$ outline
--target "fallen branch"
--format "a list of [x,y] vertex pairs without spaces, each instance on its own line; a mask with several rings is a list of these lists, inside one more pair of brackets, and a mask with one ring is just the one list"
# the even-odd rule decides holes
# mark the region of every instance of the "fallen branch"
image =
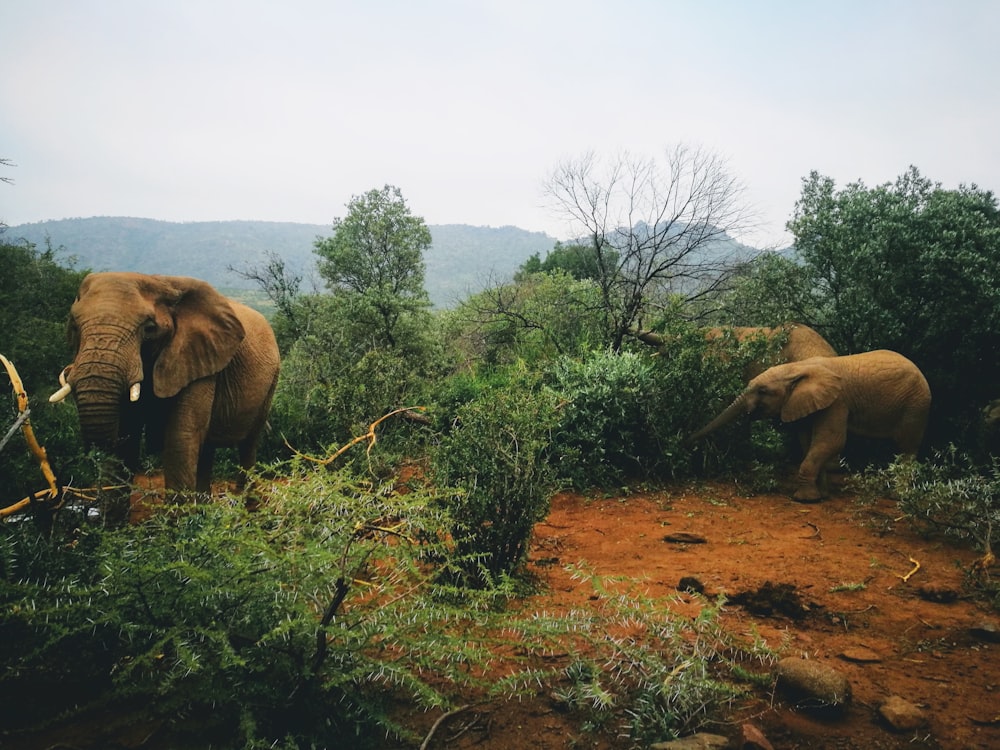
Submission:
[[[28,497],[28,504],[46,495],[49,501],[55,501],[60,497],[57,483],[45,450],[36,440],[29,418],[28,397],[16,368],[4,355],[0,354],[0,361],[6,370],[17,401],[18,409],[21,416],[20,426],[30,451],[34,455],[47,482],[49,489]],[[61,503],[52,506],[57,509]]]
[[420,750],[426,750],[429,746],[431,739],[439,727],[447,720],[470,709],[473,704],[466,704],[444,714],[437,719],[432,726],[420,746]]
[[418,418],[413,412],[427,410],[422,406],[398,408],[381,417],[369,425],[367,432],[351,440],[328,457],[321,459],[306,455],[298,451],[285,440],[285,445],[299,457],[322,466],[327,466],[341,456],[349,449],[358,443],[367,440],[369,444],[365,454],[369,455],[377,440],[375,428],[388,418],[397,415],[402,414],[411,419]]

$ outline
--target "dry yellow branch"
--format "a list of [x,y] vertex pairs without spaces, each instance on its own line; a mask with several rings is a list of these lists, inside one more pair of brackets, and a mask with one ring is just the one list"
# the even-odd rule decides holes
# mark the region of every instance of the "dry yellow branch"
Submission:
[[[40,498],[47,493],[48,500],[55,500],[59,495],[56,479],[50,465],[45,448],[38,443],[30,423],[30,419],[25,418],[21,426],[26,441],[30,450],[37,460],[48,485],[48,489],[35,494],[35,498]],[[19,375],[15,367],[4,355],[0,354],[0,360],[7,372],[16,398],[19,412],[24,415],[28,410],[28,398]],[[25,498],[30,503],[32,498]]]
[[914,566],[909,572],[904,575],[896,574],[899,578],[906,582],[921,568],[921,564],[914,558],[910,557],[909,560]]
[[377,440],[375,428],[387,419],[398,414],[416,411],[425,411],[427,407],[419,406],[405,407],[394,410],[381,417],[369,425],[367,432],[351,440],[328,457],[321,459],[303,454],[297,450],[285,441],[286,446],[298,456],[304,459],[326,467],[341,456],[349,449],[358,443],[367,440],[369,444],[365,452],[369,455]]
[[[130,485],[111,485],[102,487],[82,488],[77,488],[70,485],[63,485],[58,492],[61,500],[58,506],[53,506],[57,509],[64,505],[66,498],[73,496],[88,503],[96,503],[100,492],[108,492],[127,489]],[[43,489],[10,505],[0,509],[0,519],[16,514],[29,508],[33,502],[37,501],[50,496],[51,490]]]

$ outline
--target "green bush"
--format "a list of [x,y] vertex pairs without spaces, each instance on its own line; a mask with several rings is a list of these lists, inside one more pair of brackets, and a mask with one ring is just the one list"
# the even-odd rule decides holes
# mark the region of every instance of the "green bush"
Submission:
[[[953,445],[944,450],[934,452],[931,458],[921,462],[900,457],[886,468],[871,472],[855,480],[854,485],[866,503],[886,495],[895,498],[903,515],[923,533],[940,534],[972,545],[989,556],[1000,533],[1000,458],[994,457],[990,465],[984,468],[968,455],[960,452]],[[984,576],[973,568],[968,571],[968,584],[1000,610],[1000,584],[990,580],[987,569]]]
[[710,350],[702,332],[687,325],[663,335],[671,341],[651,356],[649,347],[620,353],[596,352],[581,360],[562,358],[548,369],[546,382],[565,399],[551,449],[561,478],[579,489],[619,486],[627,481],[678,479],[700,473],[743,471],[748,464],[777,458],[774,432],[768,425],[744,423],[740,428],[719,432],[709,440],[693,446],[686,443],[686,438],[728,404],[744,388],[740,377],[748,360],[762,358],[768,345],[764,341],[733,342],[724,356],[719,355],[717,343]]
[[549,370],[549,384],[566,401],[560,410],[558,427],[553,436],[553,455],[559,476],[579,489],[619,485],[630,478],[648,476],[662,453],[659,430],[652,429],[653,414],[649,407],[653,384],[652,365],[648,359],[628,352],[620,354],[605,351],[593,353],[580,361],[568,358],[559,359]]
[[[195,732],[226,748],[288,738],[331,747],[352,736],[358,748],[372,731],[405,734],[386,711],[395,698],[426,708],[448,702],[434,685],[464,679],[462,665],[481,663],[488,656],[479,646],[437,630],[437,623],[460,615],[434,593],[430,560],[446,560],[450,553],[442,532],[451,526],[441,503],[421,491],[401,496],[354,480],[342,472],[296,473],[284,489],[257,512],[248,512],[238,500],[162,508],[143,524],[111,531],[84,525],[58,525],[52,543],[41,538],[27,522],[0,525],[0,629],[6,634],[0,669],[2,723],[11,731],[53,715],[102,706],[143,706],[146,721],[163,722],[171,733]],[[476,608],[466,597],[465,610]]]
[[518,573],[525,560],[534,525],[548,513],[550,496],[555,488],[555,472],[549,459],[550,433],[555,423],[557,406],[554,394],[541,389],[502,388],[485,392],[456,409],[452,428],[442,439],[432,456],[434,480],[438,486],[455,488],[457,492],[448,505],[455,524],[454,533],[463,579],[472,585],[483,586]]

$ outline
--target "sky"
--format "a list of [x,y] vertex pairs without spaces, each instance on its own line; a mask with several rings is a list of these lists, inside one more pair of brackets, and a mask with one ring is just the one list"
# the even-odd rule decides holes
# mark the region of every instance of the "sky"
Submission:
[[388,184],[398,187],[412,213],[434,224],[511,225],[564,239],[579,236],[545,196],[544,183],[558,165],[591,152],[604,159],[622,153],[655,158],[682,144],[715,153],[744,188],[742,198],[757,222],[741,239],[758,247],[781,246],[804,180],[814,170],[843,186],[860,180],[870,187],[894,181],[912,165],[947,189],[970,184],[1000,192],[1000,1],[984,0],[361,0],[34,0],[4,3],[0,13],[0,157],[15,165],[0,170],[0,220],[8,225],[88,216],[129,216],[173,221],[264,220],[330,225],[352,198]]

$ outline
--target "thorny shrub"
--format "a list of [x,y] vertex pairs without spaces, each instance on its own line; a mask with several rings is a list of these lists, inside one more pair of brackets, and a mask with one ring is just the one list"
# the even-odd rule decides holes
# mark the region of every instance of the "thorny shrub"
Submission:
[[[952,445],[945,450],[935,451],[927,461],[918,461],[902,457],[895,460],[887,468],[869,473],[856,480],[855,485],[864,501],[870,502],[879,497],[888,495],[894,498],[905,515],[918,529],[926,533],[937,533],[972,544],[989,558],[993,545],[1000,534],[1000,459],[994,457],[989,465],[984,468]],[[996,608],[1000,609],[1000,582],[989,580],[988,570],[980,577],[970,572],[970,583],[992,598]]]

